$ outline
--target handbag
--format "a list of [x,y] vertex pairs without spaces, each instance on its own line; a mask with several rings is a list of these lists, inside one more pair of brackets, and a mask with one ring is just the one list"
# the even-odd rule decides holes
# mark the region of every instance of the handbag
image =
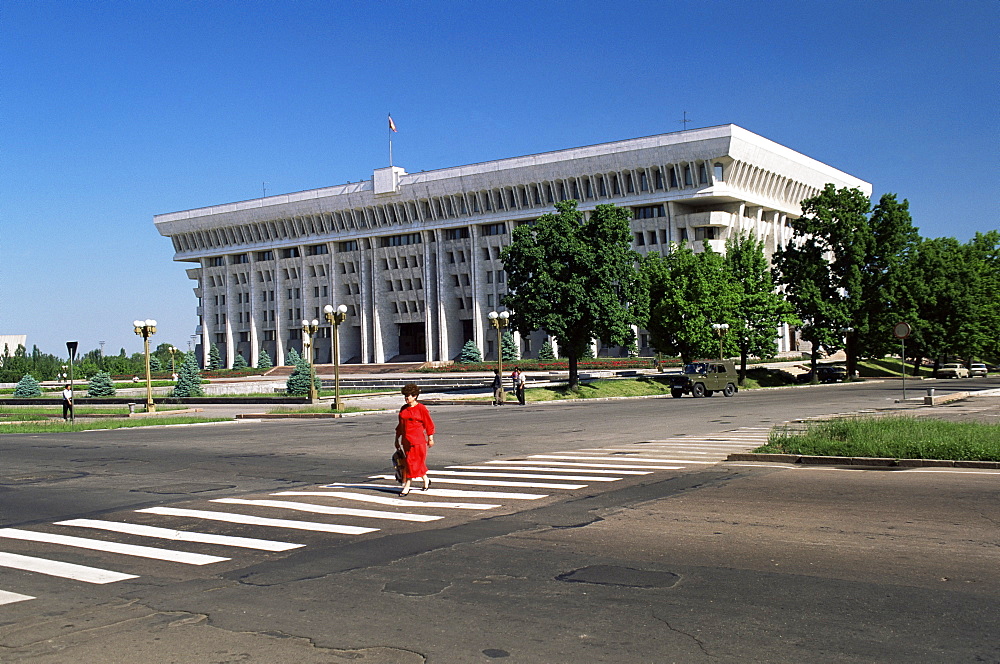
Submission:
[[402,483],[405,481],[406,461],[406,455],[400,450],[396,450],[392,457],[392,462],[394,469],[396,482]]

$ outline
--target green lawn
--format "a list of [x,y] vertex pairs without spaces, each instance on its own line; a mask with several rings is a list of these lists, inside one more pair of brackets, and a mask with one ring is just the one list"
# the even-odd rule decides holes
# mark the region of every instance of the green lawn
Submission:
[[227,421],[232,421],[231,418],[213,418],[180,416],[168,417],[159,417],[151,416],[146,418],[96,420],[85,422],[68,423],[60,420],[45,422],[28,422],[22,423],[0,424],[0,434],[31,433],[47,433],[70,432],[104,429],[112,429],[201,423]]
[[958,423],[919,417],[894,416],[896,417],[845,419],[818,422],[805,433],[790,433],[777,430],[772,432],[768,444],[759,448],[754,452],[827,456],[847,456],[889,458],[1000,461],[1000,424]]

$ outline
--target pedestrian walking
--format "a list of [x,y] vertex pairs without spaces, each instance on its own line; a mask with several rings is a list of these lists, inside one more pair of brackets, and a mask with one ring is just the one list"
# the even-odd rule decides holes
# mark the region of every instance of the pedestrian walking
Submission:
[[68,421],[72,418],[74,418],[74,414],[73,393],[70,384],[66,384],[61,394],[62,399],[63,417],[64,421]]
[[421,390],[416,384],[411,383],[404,386],[401,391],[405,401],[399,412],[394,442],[395,448],[405,456],[403,485],[399,495],[404,496],[410,493],[411,480],[422,479],[425,492],[430,488],[431,482],[427,474],[426,460],[428,449],[434,445],[434,423],[427,408],[416,400]]
[[515,367],[511,375],[515,395],[518,401],[519,405],[525,405],[525,381],[524,376],[519,367]]
[[494,393],[493,406],[500,406],[504,405],[505,395],[502,382],[502,376],[499,369],[493,368],[494,376],[492,385]]

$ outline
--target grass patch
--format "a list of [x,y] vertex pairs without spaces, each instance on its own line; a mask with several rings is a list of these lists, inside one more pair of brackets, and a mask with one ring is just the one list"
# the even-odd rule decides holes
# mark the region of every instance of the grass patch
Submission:
[[370,408],[346,407],[341,410],[333,410],[330,405],[312,405],[314,406],[292,407],[281,407],[270,409],[266,412],[273,414],[296,413],[350,413],[380,411],[385,409],[377,408]]
[[[861,377],[898,377],[901,375],[900,370],[900,363],[898,359],[884,358],[886,359],[868,360],[859,361],[858,366],[858,370]],[[931,377],[933,368],[921,366],[919,376],[924,377]],[[906,363],[905,368],[907,377],[913,376],[913,363]]]
[[[654,396],[670,394],[670,381],[664,377],[642,377],[637,379],[601,379],[580,383],[576,390],[571,390],[566,386],[561,386],[530,388],[525,391],[526,401],[547,401],[567,399],[627,397],[636,396]],[[513,395],[509,394],[508,400],[513,399]]]
[[55,433],[142,427],[232,421],[232,418],[213,418],[177,416],[160,418],[156,417],[150,417],[138,419],[102,420],[87,422],[68,423],[60,421],[46,423],[38,422],[14,423],[0,425],[0,434],[33,433]]
[[897,417],[844,419],[820,422],[813,425],[804,433],[791,433],[779,430],[772,431],[768,444],[759,448],[754,452],[827,456],[846,456],[909,459],[933,459],[987,461],[1000,461],[1000,424],[959,423],[923,418],[896,416]]
[[[53,407],[37,406],[0,406],[0,418],[37,416],[39,418],[51,415],[62,416],[62,406]],[[118,407],[98,407],[86,405],[77,405],[74,411],[75,417],[83,417],[94,414],[126,415],[130,412],[126,406]],[[157,404],[157,410],[161,411],[180,410],[187,406]],[[144,410],[145,402],[138,404]]]

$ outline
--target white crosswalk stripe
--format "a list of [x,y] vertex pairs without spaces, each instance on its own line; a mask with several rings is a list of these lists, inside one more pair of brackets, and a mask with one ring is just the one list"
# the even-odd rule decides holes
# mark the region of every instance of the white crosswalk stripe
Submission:
[[540,462],[534,465],[518,466],[513,464],[521,463],[532,464],[535,462],[525,462],[513,461],[509,462],[495,461],[490,461],[489,464],[511,464],[509,465],[493,465],[489,466],[479,465],[460,465],[446,466],[450,469],[480,469],[487,468],[501,470],[510,470],[556,472],[572,473],[573,472],[586,472],[592,475],[597,474],[624,475],[645,475],[652,474],[652,471],[646,470],[642,471],[632,470],[610,470],[599,468],[588,468],[584,471],[574,468],[567,468],[556,466],[542,466]]
[[331,515],[350,516],[421,522],[426,522],[438,520],[444,517],[437,515],[428,515],[409,513],[404,513],[336,507],[287,501],[239,499],[235,498],[214,499],[210,502],[228,504],[267,507]]
[[129,579],[139,578],[135,575],[127,574],[86,566],[3,552],[0,552],[0,567],[6,567],[95,584],[103,584],[116,582]]
[[18,593],[0,590],[0,605],[9,604],[34,599],[35,597]]
[[229,560],[229,558],[145,546],[125,544],[100,540],[10,528],[2,528],[0,532],[0,537],[60,545],[126,555],[194,565],[202,565]]
[[154,507],[138,510],[136,512],[190,518],[195,518],[241,524],[294,529],[301,530],[353,535],[374,532],[379,528],[351,526],[302,521],[259,517],[243,514],[163,507]]
[[[488,481],[482,480],[466,480],[454,478],[435,478],[436,482],[451,484],[474,485],[488,487],[515,487],[534,488],[574,490],[587,487],[581,484],[561,484],[541,483],[492,480]],[[372,475],[371,479],[394,479],[394,476],[388,475]]]
[[615,461],[619,459],[626,460],[630,462],[649,463],[685,463],[714,464],[715,462],[672,459],[661,459],[642,457],[624,457],[618,456],[614,457],[608,456],[604,457],[590,456],[577,456],[541,455],[529,455],[529,459],[539,459],[562,460],[570,461],[574,459],[584,461],[599,461],[609,459]]
[[323,491],[284,491],[270,494],[276,496],[320,496],[395,506],[430,508],[449,509],[478,510],[491,509],[501,507],[501,504],[471,503],[466,503],[435,501],[424,501],[416,500],[412,496],[404,499],[362,494],[351,492]]
[[609,482],[620,481],[620,477],[576,476],[572,475],[566,476],[529,473],[478,472],[440,470],[442,471],[428,471],[433,478],[448,476],[484,477],[507,478],[548,479],[605,482]]
[[[534,500],[546,498],[549,494],[540,494],[516,492],[501,492],[431,488],[427,491],[420,491],[419,496],[435,496],[457,498],[477,498],[523,500]],[[363,488],[399,493],[400,488],[396,486],[369,484],[330,484],[324,488],[352,488],[356,489]]]
[[59,525],[98,529],[141,536],[177,541],[194,542],[278,552],[302,547],[302,544],[233,536],[228,536],[179,530],[127,523],[84,519],[75,519],[54,523]]

